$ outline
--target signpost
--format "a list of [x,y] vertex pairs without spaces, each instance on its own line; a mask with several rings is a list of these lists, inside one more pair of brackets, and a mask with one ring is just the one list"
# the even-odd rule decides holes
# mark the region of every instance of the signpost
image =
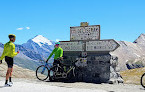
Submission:
[[113,51],[119,47],[119,45],[115,40],[111,39],[110,40],[106,40],[92,41],[88,41],[84,42],[80,41],[76,42],[64,41],[60,41],[60,47],[65,51],[93,51],[91,52],[100,51]]
[[[106,40],[100,40],[100,25],[89,25],[88,22],[81,22],[81,25],[77,27],[70,27],[70,41],[60,41],[60,47],[63,49],[64,53],[62,54],[68,58],[63,61],[68,64],[70,63],[70,64],[77,59],[78,60],[75,64],[82,70],[77,72],[78,75],[74,77],[79,81],[92,82],[106,82],[112,78],[113,78],[118,75],[117,74],[117,73],[112,72],[112,70],[110,70],[110,67],[112,67],[110,61],[111,63],[111,56],[108,52],[116,50],[119,46],[119,45],[116,41],[112,39]],[[109,77],[114,74],[116,74],[115,76]]]
[[119,47],[119,45],[115,40],[111,39],[112,40],[104,40],[94,41],[90,41],[86,42],[86,51],[113,51]]
[[64,51],[84,51],[83,46],[83,42],[74,42],[64,41],[60,41],[60,46],[63,50]]

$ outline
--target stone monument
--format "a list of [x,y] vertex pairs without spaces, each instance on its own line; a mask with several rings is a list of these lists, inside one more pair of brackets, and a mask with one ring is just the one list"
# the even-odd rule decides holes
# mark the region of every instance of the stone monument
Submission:
[[119,45],[115,40],[111,39],[104,40],[100,40],[100,25],[90,25],[86,22],[81,22],[81,25],[76,27],[70,27],[70,41],[60,41],[60,46],[64,51],[64,57],[66,57],[68,58],[64,59],[64,63],[66,63],[68,64],[78,59],[78,63],[77,61],[76,64],[79,68],[79,69],[77,72],[76,70],[77,74],[75,77],[76,82],[77,81],[95,83],[110,83],[123,82],[123,80],[118,72],[117,70],[116,72],[116,68],[118,64],[118,58],[109,54],[110,51],[113,51],[119,47]]

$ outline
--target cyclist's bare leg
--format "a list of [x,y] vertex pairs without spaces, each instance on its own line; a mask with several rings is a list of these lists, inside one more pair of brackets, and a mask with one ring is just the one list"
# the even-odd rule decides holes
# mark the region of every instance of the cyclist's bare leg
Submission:
[[12,73],[12,68],[8,68],[6,75],[6,83],[5,83],[6,85],[10,76],[11,71]]
[[13,67],[12,67],[9,78],[9,81],[12,82],[11,80],[13,69]]
[[12,66],[11,70],[9,78],[10,77],[12,76],[13,68]]

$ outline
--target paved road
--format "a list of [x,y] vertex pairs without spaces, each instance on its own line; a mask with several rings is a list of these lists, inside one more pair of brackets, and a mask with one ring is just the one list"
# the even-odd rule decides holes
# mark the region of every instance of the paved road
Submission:
[[114,85],[108,84],[100,84],[84,83],[79,83],[81,82],[73,83],[67,83],[53,82],[55,83],[49,82],[44,82],[36,80],[24,79],[13,79],[14,83],[12,87],[4,87],[4,78],[1,78],[0,76],[0,92],[145,92],[145,88],[144,90],[140,85],[122,84],[117,85],[112,84]]
[[15,82],[13,86],[11,87],[5,87],[4,88],[3,83],[1,80],[0,85],[0,92],[108,92],[104,90],[94,89],[84,89],[80,88],[82,89],[78,88],[71,88],[61,87],[48,85],[43,83],[39,84],[35,83],[28,83],[23,81],[19,82]]

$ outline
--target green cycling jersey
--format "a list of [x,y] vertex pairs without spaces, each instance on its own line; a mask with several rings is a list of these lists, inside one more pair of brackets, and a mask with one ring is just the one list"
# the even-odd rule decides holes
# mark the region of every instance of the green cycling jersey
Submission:
[[54,56],[55,54],[54,59],[58,59],[58,58],[63,56],[63,49],[60,47],[56,48],[55,48],[49,56],[47,60],[49,60],[54,53]]

